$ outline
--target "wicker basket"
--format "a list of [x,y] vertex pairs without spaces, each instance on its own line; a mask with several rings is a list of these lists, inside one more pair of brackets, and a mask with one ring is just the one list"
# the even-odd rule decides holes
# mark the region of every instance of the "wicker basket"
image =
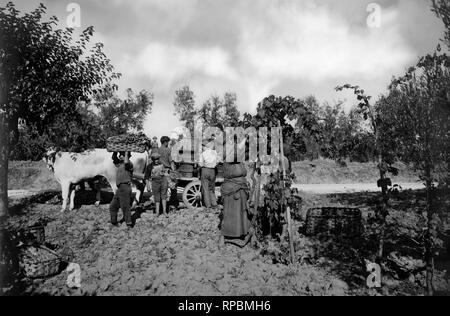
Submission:
[[35,278],[44,278],[52,276],[58,274],[60,270],[60,266],[61,260],[57,253],[43,246],[29,246],[31,247],[22,248],[20,252],[20,265],[26,277],[34,279]]
[[359,236],[362,234],[363,227],[362,222],[362,214],[359,209],[351,208],[322,207],[324,208],[317,208],[309,209],[307,213],[306,224],[306,235],[311,236],[319,235],[323,236],[339,238],[351,238]]
[[180,177],[186,177],[190,178],[193,177],[194,173],[194,168],[193,164],[182,163],[177,169],[178,174],[179,172]]
[[108,142],[107,145],[107,151],[110,152],[117,152],[126,151],[133,152],[142,153],[146,151],[146,147],[142,145],[134,144],[130,144],[116,143]]
[[28,241],[36,242],[39,244],[44,244],[45,242],[45,227],[42,225],[36,225],[27,228],[23,230],[23,238]]

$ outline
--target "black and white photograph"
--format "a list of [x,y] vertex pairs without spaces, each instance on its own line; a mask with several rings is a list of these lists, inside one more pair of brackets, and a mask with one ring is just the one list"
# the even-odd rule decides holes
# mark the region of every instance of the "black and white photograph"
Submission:
[[[128,296],[167,297],[166,310],[204,314],[219,312],[274,312],[297,296],[450,296],[450,0],[63,0],[0,0],[0,296]],[[282,305],[279,297],[288,297]]]

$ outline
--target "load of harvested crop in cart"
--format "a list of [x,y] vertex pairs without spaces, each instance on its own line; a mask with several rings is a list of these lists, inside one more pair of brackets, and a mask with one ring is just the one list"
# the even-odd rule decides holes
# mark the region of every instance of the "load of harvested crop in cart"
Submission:
[[130,132],[129,134],[125,134],[108,138],[107,143],[107,150],[110,152],[128,151],[133,152],[140,152],[140,153],[144,152],[151,142],[151,139],[147,137],[144,133],[135,134]]

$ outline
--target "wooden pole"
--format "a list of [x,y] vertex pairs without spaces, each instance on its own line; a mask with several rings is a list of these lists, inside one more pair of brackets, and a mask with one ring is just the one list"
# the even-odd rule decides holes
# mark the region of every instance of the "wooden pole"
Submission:
[[251,192],[250,199],[254,200],[253,201],[253,215],[251,223],[252,236],[251,237],[255,242],[256,238],[256,221],[258,213],[259,208],[260,190],[260,184],[261,178],[260,180],[261,175],[259,173],[259,164],[258,160],[255,164],[255,165],[252,177],[253,183],[253,189]]
[[[291,207],[287,206],[286,211],[286,215],[288,228],[288,232],[290,248],[291,264],[295,263],[295,248],[294,248],[292,232],[291,227],[291,223],[290,208]],[[286,178],[286,170],[284,160],[284,147],[282,131],[281,124],[282,123],[278,122],[278,126],[280,130],[280,141],[281,157],[281,161],[283,172],[283,189],[285,189],[285,185],[284,182]]]

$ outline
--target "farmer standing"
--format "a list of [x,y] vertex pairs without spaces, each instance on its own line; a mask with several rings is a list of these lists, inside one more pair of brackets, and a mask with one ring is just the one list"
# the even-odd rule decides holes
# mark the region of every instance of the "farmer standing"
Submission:
[[171,172],[175,170],[175,163],[172,158],[172,149],[170,145],[171,139],[167,136],[163,136],[160,141],[162,146],[158,149],[158,153],[161,155],[161,163],[163,164],[166,178],[168,185],[170,189],[170,202],[172,207],[177,208],[178,206],[178,201],[176,185],[176,181],[173,180],[171,176]]
[[126,225],[130,228],[132,227],[131,210],[131,197],[132,193],[131,184],[133,169],[133,165],[130,161],[131,154],[128,152],[119,152],[121,153],[113,152],[112,159],[114,164],[116,168],[117,184],[117,190],[110,204],[110,216],[112,225],[117,226],[118,224],[117,218],[119,207],[122,211],[123,215]]
[[[177,193],[178,181],[177,174],[173,172],[168,176],[170,193],[169,201],[169,205],[170,209],[178,209],[179,205],[178,192]],[[173,170],[176,170],[176,164],[181,161],[180,156],[179,150],[177,151],[176,145],[178,140],[182,139],[178,134],[177,137],[172,133],[170,142],[169,147],[171,155],[172,165]]]
[[162,136],[160,142],[161,140],[161,147],[159,147],[157,151],[160,155],[160,158],[161,162],[166,170],[174,170],[174,163],[172,160],[171,153],[171,149],[169,148],[170,138],[167,136]]
[[219,161],[217,152],[213,149],[214,143],[214,139],[206,139],[202,141],[203,147],[203,151],[200,157],[199,166],[201,167],[200,172],[200,176],[202,192],[204,202],[206,209],[217,208],[217,203],[215,193],[216,172],[216,168]]

